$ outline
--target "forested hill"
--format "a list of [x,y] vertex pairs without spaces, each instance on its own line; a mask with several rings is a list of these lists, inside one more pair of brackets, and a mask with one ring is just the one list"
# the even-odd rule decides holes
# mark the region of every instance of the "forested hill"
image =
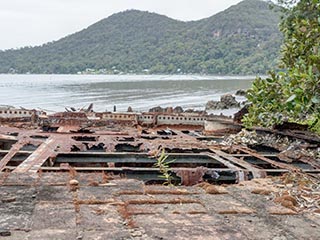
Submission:
[[276,65],[282,36],[278,30],[279,14],[274,10],[270,10],[268,3],[258,0],[246,0],[211,17],[197,21],[185,22],[172,19],[158,14],[134,10],[130,10],[118,13],[100,21],[81,31],[54,42],[49,43],[36,47],[28,47],[17,50],[0,51],[0,73],[7,73],[12,72],[19,73],[75,73],[87,71],[106,73],[164,73],[168,74],[185,73],[224,74],[249,74],[264,73]]

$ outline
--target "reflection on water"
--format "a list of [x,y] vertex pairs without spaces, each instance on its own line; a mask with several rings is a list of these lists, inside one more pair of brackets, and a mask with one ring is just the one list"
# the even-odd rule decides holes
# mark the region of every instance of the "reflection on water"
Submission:
[[218,100],[222,94],[229,93],[233,93],[239,89],[245,89],[249,87],[254,77],[189,76],[141,75],[123,75],[119,76],[111,75],[0,75],[0,104],[17,106],[22,106],[28,108],[38,108],[55,111],[63,111],[65,107],[73,106],[79,108],[89,105],[90,103],[94,103],[94,110],[99,111],[112,110],[114,105],[117,105],[117,110],[124,111],[130,106],[135,110],[147,110],[152,107],[159,106],[181,106],[185,108],[189,108],[204,109],[205,103],[209,100]]

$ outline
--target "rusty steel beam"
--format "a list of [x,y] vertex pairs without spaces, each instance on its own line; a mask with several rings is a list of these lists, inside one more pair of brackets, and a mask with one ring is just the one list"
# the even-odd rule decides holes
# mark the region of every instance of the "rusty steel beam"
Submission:
[[240,151],[250,155],[268,163],[272,165],[273,166],[284,169],[287,169],[294,172],[300,172],[301,170],[301,169],[288,164],[283,163],[272,160],[267,158],[263,156],[258,153],[257,153],[250,149],[239,146],[233,146],[232,148]]
[[207,156],[209,156],[215,160],[221,163],[228,168],[237,173],[237,182],[240,182],[248,180],[248,173],[247,171],[236,166],[230,162],[226,160],[225,160],[216,154],[212,153],[206,153]]
[[0,161],[0,173],[10,161],[15,155],[15,154],[19,152],[19,151],[25,144],[25,142],[18,142],[14,144],[13,144],[11,148],[7,153]]
[[[147,153],[135,152],[99,152],[99,154],[104,154],[108,155],[117,154],[125,154],[123,155],[132,154],[139,154],[143,155]],[[98,153],[93,151],[79,152],[62,152],[62,151],[58,153],[60,154],[64,154],[65,155],[70,153],[71,154],[96,154]],[[249,154],[244,154],[246,153],[241,154],[237,154],[233,153],[228,155],[238,158],[241,157],[253,157]],[[34,151],[28,151],[20,150],[16,153],[19,154],[31,155]],[[277,157],[277,154],[266,153],[262,153],[261,156],[268,157]],[[198,153],[184,153],[178,154],[180,153],[171,153],[167,155],[173,155],[171,156],[177,155],[181,155],[181,154],[185,155],[190,154],[198,155]],[[0,153],[6,154],[11,150],[0,150]]]
[[248,171],[252,172],[253,177],[256,178],[262,178],[266,177],[266,174],[264,170],[254,167],[253,165],[241,159],[234,157],[233,156],[216,149],[211,149],[213,152],[221,157],[222,157],[231,162],[234,164],[238,165]]
[[[144,172],[157,172],[158,174],[158,170],[155,168],[132,167],[131,167],[73,167],[71,168],[77,171],[90,172],[97,172],[101,171],[112,172],[122,172],[126,171],[137,172],[141,171]],[[227,168],[208,168],[207,173],[214,171],[219,173],[220,172],[230,172],[234,173],[235,171],[231,169]],[[278,173],[286,173],[291,171],[287,169],[264,169],[264,170],[267,174]],[[46,171],[59,172],[67,169],[64,168],[58,167],[50,167],[44,166],[39,169]],[[302,172],[307,173],[320,173],[320,169],[303,169]],[[17,167],[14,166],[7,166],[3,169],[13,170]],[[171,171],[181,169],[179,168],[171,168]]]
[[203,167],[198,167],[194,168],[182,168],[174,170],[170,169],[181,179],[181,184],[187,186],[191,186],[199,183],[203,181],[203,177],[208,170],[207,168]]
[[[68,168],[64,167],[58,167],[60,166],[54,167],[47,166],[43,166],[39,169],[49,171],[58,171],[65,170],[70,168],[81,171],[110,171],[108,172],[117,171],[137,171],[154,172],[158,172],[159,170],[158,168],[146,167],[73,167],[69,166]],[[208,173],[209,172],[215,171],[220,172],[234,172],[234,170],[233,169],[225,168],[206,168]],[[17,167],[13,166],[6,166],[5,169],[8,169],[13,170]],[[176,168],[174,167],[169,170],[174,171],[182,169],[187,169],[189,168]],[[194,169],[192,168],[191,168],[190,169]]]
[[53,157],[56,155],[55,150],[59,144],[60,142],[55,139],[51,137],[50,137],[37,148],[31,155],[16,168],[13,172],[17,173],[21,173],[28,172],[35,173],[40,169],[43,164],[48,158]]
[[235,170],[233,171],[238,171],[242,169],[234,165],[228,161],[225,160],[221,158],[217,155],[212,153],[207,153],[204,155],[206,155],[219,162],[223,165],[230,169]]
[[[27,154],[25,155],[30,154],[31,154],[35,151],[28,151],[20,150],[16,152],[19,154]],[[0,154],[5,154],[9,153],[11,149],[9,150],[0,150]]]
[[17,138],[14,136],[7,135],[1,134],[0,135],[0,140],[9,141],[17,141]]

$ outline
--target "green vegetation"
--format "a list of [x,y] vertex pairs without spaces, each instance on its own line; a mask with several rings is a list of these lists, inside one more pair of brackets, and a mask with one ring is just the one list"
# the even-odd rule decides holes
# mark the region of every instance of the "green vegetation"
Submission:
[[0,51],[0,73],[7,73],[12,72],[19,73],[76,73],[80,72],[95,73],[154,73],[178,74],[187,73],[218,74],[265,74],[267,70],[276,66],[278,53],[282,39],[278,26],[280,13],[269,9],[269,4],[260,0],[246,0],[212,17],[197,21],[185,22],[175,20],[158,14],[132,10],[115,14],[79,32],[66,37],[58,41],[49,43],[38,47],[28,47],[17,50]]
[[173,182],[173,177],[170,171],[170,164],[174,162],[176,160],[172,160],[168,161],[168,155],[166,154],[164,149],[161,150],[161,155],[157,158],[157,162],[154,165],[154,167],[159,168],[159,170],[162,175],[158,176],[166,181],[163,183],[166,185],[172,186],[173,185],[172,180]]
[[245,117],[244,121],[247,126],[258,125],[269,127],[275,124],[280,123],[286,120],[293,122],[308,124],[312,130],[320,133],[320,4],[318,0],[287,0],[285,1],[278,1],[282,4],[284,13],[280,26],[280,30],[284,33],[284,43],[281,50],[282,54],[281,64],[285,71],[277,74],[271,73],[269,78],[265,79],[257,78],[248,94],[248,99],[253,103],[249,110],[249,114]]

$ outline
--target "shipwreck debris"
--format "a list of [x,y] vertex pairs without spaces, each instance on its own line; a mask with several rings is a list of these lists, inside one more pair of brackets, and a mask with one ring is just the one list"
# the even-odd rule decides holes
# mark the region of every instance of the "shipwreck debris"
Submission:
[[[23,115],[25,110],[28,116],[24,119],[18,118],[13,123],[11,114],[17,114],[13,108],[6,108],[9,115],[1,118],[0,137],[0,170],[16,173],[30,173],[34,175],[41,171],[52,172],[66,171],[71,168],[76,171],[85,172],[101,171],[123,177],[141,179],[147,182],[161,182],[158,169],[154,168],[154,160],[149,157],[161,149],[165,149],[171,158],[176,160],[170,164],[170,171],[174,174],[175,181],[183,185],[193,185],[204,181],[212,183],[238,183],[243,181],[292,172],[315,174],[320,173],[319,154],[319,141],[311,136],[306,134],[295,140],[292,132],[283,132],[279,130],[265,131],[261,129],[254,131],[241,130],[241,125],[234,123],[232,119],[222,116],[209,115],[204,112],[184,111],[179,107],[145,113],[127,112],[93,112],[93,105],[76,111],[70,111],[48,115],[44,112],[30,111],[37,120],[36,126],[25,108],[20,110]],[[222,143],[220,136],[229,135]],[[231,132],[239,134],[229,136]],[[19,121],[24,122],[21,126]]]

